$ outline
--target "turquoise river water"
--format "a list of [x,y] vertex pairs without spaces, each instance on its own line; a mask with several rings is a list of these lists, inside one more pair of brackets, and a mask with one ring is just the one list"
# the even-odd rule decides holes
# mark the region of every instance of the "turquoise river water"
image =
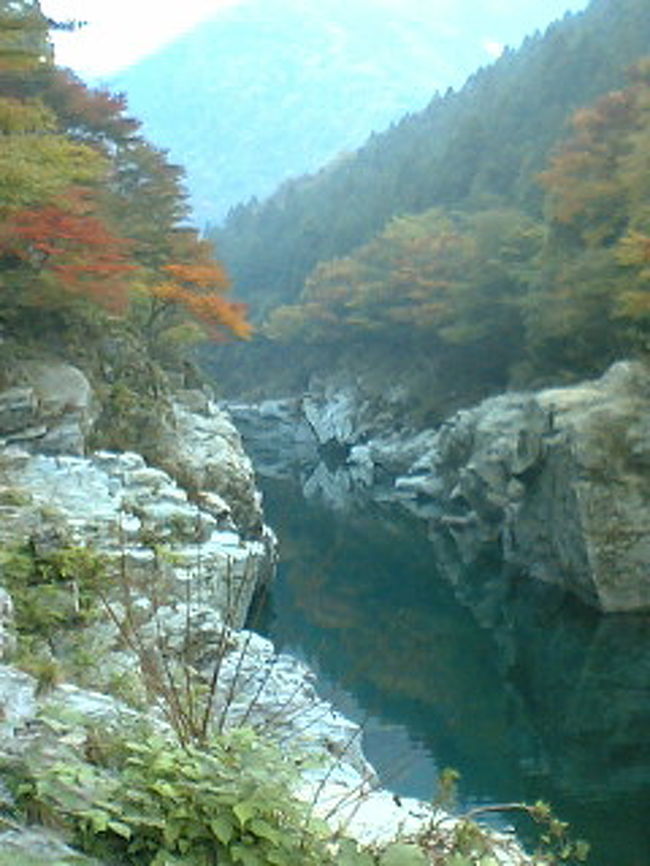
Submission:
[[[497,563],[486,562],[465,573],[456,588],[439,574],[431,546],[421,529],[397,515],[341,514],[304,501],[289,483],[263,482],[267,519],[280,538],[281,560],[278,574],[259,624],[280,648],[306,660],[317,673],[320,691],[350,717],[364,724],[364,750],[387,786],[399,794],[431,799],[439,770],[451,766],[460,772],[460,807],[517,800],[550,802],[558,815],[571,824],[574,835],[591,841],[593,866],[650,866],[650,616],[601,616],[556,591],[516,575],[506,575]],[[527,827],[517,825],[526,839]]]

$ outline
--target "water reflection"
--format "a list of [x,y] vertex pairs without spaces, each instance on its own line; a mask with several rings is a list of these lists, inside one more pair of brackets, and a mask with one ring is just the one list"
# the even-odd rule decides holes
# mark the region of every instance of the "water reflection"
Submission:
[[321,676],[322,688],[330,690],[343,710],[367,722],[366,749],[372,762],[399,793],[430,797],[438,767],[453,766],[461,772],[464,802],[548,799],[596,849],[593,860],[596,866],[649,866],[650,855],[650,616],[601,617],[549,588],[500,571],[498,564],[487,562],[465,574],[454,588],[437,574],[432,547],[422,532],[394,516],[389,520],[369,515],[341,516],[300,499],[286,483],[274,482],[265,489],[268,519],[281,537],[282,563],[264,626],[278,644],[305,657]]

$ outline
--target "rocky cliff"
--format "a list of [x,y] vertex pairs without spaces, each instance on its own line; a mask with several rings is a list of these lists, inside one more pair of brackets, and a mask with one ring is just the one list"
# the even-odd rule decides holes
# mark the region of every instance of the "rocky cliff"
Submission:
[[[262,453],[261,472],[298,474],[306,494],[321,497],[339,509],[370,500],[396,503],[426,522],[442,563],[448,563],[450,578],[458,577],[452,562],[470,563],[491,547],[531,577],[559,585],[605,613],[650,609],[650,503],[648,481],[650,470],[650,370],[640,362],[618,362],[600,379],[568,387],[498,395],[456,413],[435,429],[401,430],[387,421],[385,404],[376,408],[353,382],[343,389],[325,386],[296,400],[269,401],[255,405],[231,406],[253,453]],[[296,464],[287,459],[298,447],[302,459]],[[268,437],[272,427],[275,443]]]
[[182,582],[196,565],[197,548],[200,544],[202,585],[217,608],[226,614],[226,597],[233,608],[227,612],[234,625],[242,625],[254,590],[270,572],[273,554],[271,534],[262,526],[260,497],[255,487],[253,469],[232,423],[199,391],[179,391],[169,397],[170,414],[159,419],[158,466],[149,464],[138,452],[88,451],[87,444],[100,409],[88,379],[77,367],[64,363],[34,361],[18,363],[12,371],[13,384],[0,393],[0,463],[3,519],[0,537],[3,544],[26,542],[36,545],[91,545],[114,560],[126,557],[141,569],[157,567],[155,545],[166,545],[174,554],[173,580]]
[[[278,656],[269,641],[241,629],[255,593],[272,575],[275,550],[274,536],[262,523],[261,505],[250,461],[230,420],[201,391],[178,391],[164,395],[156,440],[157,467],[133,451],[88,450],[103,408],[85,373],[70,364],[50,359],[13,364],[0,399],[0,587],[0,626],[0,808],[10,817],[17,805],[2,781],[29,763],[37,774],[55,760],[82,765],[91,726],[108,733],[142,720],[164,727],[176,723],[163,687],[168,664],[181,664],[207,682],[219,668],[219,684],[211,711],[220,728],[250,724],[292,747],[325,756],[346,753],[330,783],[318,771],[304,780],[306,798],[318,790],[331,797],[372,785],[375,776],[360,752],[359,730],[315,694],[309,669],[288,656]],[[68,847],[61,835],[8,818],[0,829],[0,862],[49,863],[55,854],[61,864],[94,862]],[[93,602],[85,582],[91,577]],[[77,746],[69,753],[70,737]]]
[[[17,794],[27,777],[48,807],[69,817],[77,809],[90,817],[105,784],[115,785],[115,771],[99,770],[95,752],[117,737],[138,738],[151,731],[167,740],[197,719],[197,706],[218,733],[248,725],[305,762],[296,796],[361,843],[382,846],[401,836],[425,831],[436,817],[439,843],[452,845],[457,822],[423,804],[376,789],[377,778],[361,753],[360,730],[315,693],[311,671],[292,657],[277,654],[270,642],[242,628],[255,591],[269,579],[273,567],[274,538],[264,526],[252,468],[230,419],[200,391],[165,392],[153,441],[143,442],[143,451],[156,456],[156,463],[136,451],[92,450],[92,441],[109,439],[111,432],[96,429],[107,409],[83,371],[67,363],[53,359],[22,361],[3,371],[5,388],[0,395],[0,588],[0,631],[0,866],[15,864],[104,864],[69,845],[75,837],[59,818],[49,827],[26,825]],[[499,864],[525,863],[525,857],[511,836],[492,837],[490,843]],[[190,697],[182,708],[178,703],[179,688]],[[117,820],[118,835],[128,830]]]
[[416,512],[426,503],[436,503],[440,512],[431,517],[431,533],[450,536],[464,559],[471,558],[488,542],[498,543],[506,560],[525,570],[531,577],[562,586],[603,611],[618,612],[650,609],[650,499],[647,492],[650,467],[650,371],[640,363],[622,362],[613,366],[601,379],[566,388],[555,388],[527,394],[509,394],[487,400],[474,409],[457,413],[439,430],[427,449],[396,482],[396,489]]

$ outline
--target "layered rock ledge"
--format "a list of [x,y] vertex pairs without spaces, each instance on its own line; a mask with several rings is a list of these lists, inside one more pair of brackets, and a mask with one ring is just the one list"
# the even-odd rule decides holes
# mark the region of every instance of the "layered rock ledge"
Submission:
[[[198,570],[201,598],[229,617],[232,624],[242,626],[254,591],[272,572],[274,553],[274,536],[262,523],[261,503],[250,461],[242,449],[240,437],[230,420],[202,392],[180,391],[171,398],[171,420],[160,418],[159,465],[150,465],[139,453],[99,451],[87,454],[89,437],[99,409],[90,384],[82,372],[69,364],[36,362],[18,364],[13,374],[18,383],[0,393],[0,450],[0,540],[3,544],[29,542],[37,548],[75,545],[90,546],[117,562],[126,558],[132,567],[144,572],[162,568],[166,579],[183,586]],[[155,551],[162,544],[174,553],[162,563]]]

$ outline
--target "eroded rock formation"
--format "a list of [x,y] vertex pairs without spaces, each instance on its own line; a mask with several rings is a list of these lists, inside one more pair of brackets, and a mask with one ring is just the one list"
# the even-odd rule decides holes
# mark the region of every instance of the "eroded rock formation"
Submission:
[[[619,612],[650,609],[650,370],[640,362],[618,362],[600,379],[568,387],[498,395],[458,412],[435,429],[402,430],[399,417],[389,421],[384,403],[375,411],[361,388],[356,396],[352,383],[338,394],[327,387],[298,399],[231,406],[252,454],[261,456],[259,470],[274,477],[292,474],[300,480],[305,496],[317,498],[338,509],[374,501],[399,504],[426,522],[443,561],[450,549],[461,564],[471,563],[489,547],[499,548],[504,558],[534,578],[559,585],[604,612]],[[301,457],[292,463],[294,450]]]
[[[416,513],[423,508],[434,534],[446,533],[453,538],[464,561],[469,561],[489,542],[500,544],[505,560],[518,565],[533,577],[561,586],[606,612],[650,609],[650,371],[641,363],[623,362],[614,365],[601,379],[579,385],[524,394],[508,394],[486,400],[473,409],[459,412],[441,427],[425,453],[396,481],[396,488]],[[427,503],[436,505],[438,514],[426,513]]]

